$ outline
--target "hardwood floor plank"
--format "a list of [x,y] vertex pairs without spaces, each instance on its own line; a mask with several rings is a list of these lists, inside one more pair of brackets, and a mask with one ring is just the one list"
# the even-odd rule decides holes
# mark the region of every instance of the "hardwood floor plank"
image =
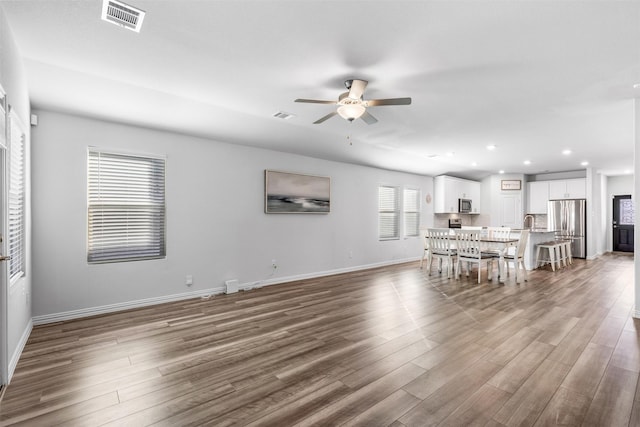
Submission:
[[111,392],[101,396],[85,400],[81,402],[69,404],[62,407],[47,408],[43,408],[36,410],[27,410],[23,412],[9,415],[3,413],[0,417],[0,426],[15,425],[19,426],[21,425],[33,427],[48,427],[54,425],[59,425],[67,423],[74,418],[103,409],[111,407],[118,404],[117,392]]
[[556,347],[548,357],[549,359],[569,365],[573,365],[580,356],[593,337],[595,331],[587,328],[574,327],[563,339]]
[[553,346],[542,342],[534,341],[525,348],[505,365],[498,373],[486,383],[511,394],[515,393],[519,388],[539,366],[553,350]]
[[541,330],[525,327],[491,351],[485,356],[485,359],[493,363],[505,366],[524,349],[528,346],[541,335]]
[[[474,365],[488,353],[489,349],[474,344],[470,344],[460,351],[448,358],[445,362],[433,367],[423,374],[405,386],[404,389],[415,396],[421,399],[425,399],[452,380],[461,375],[465,375],[465,370],[472,369]],[[412,362],[419,365],[418,358]]]
[[615,347],[627,320],[627,318],[619,317],[606,317],[603,321],[591,340],[592,343],[610,347]]
[[570,366],[548,360],[545,360],[513,395],[495,415],[493,420],[508,426],[514,425],[523,426],[530,426],[534,424],[554,394],[569,371]]
[[638,344],[638,337],[636,333],[637,332],[624,330],[621,334],[618,342],[611,357],[611,365],[623,369],[637,373],[640,373],[640,347]]
[[564,387],[589,397],[593,397],[604,372],[610,360],[613,350],[612,348],[596,344],[590,343],[573,366],[562,384]]
[[634,398],[638,379],[637,373],[613,366],[609,366],[605,372],[594,398],[590,406],[583,423],[584,426],[599,426],[604,425],[613,426],[628,426],[634,402]]
[[384,427],[392,424],[396,420],[419,403],[421,399],[418,399],[401,389],[400,389],[367,410],[361,413],[344,424],[345,427],[354,427],[358,426],[367,427]]
[[516,284],[512,275],[502,284],[471,279],[452,280],[437,274],[428,275],[413,262],[271,286],[248,292],[187,300],[35,327],[25,347],[12,380],[0,400],[0,425],[130,426],[153,425],[272,426],[311,425],[481,425],[499,427],[518,425],[640,425],[640,320],[630,318],[634,295],[632,257],[609,253],[594,260],[575,260],[573,266],[553,272],[546,268],[532,271],[527,282]]
[[399,419],[402,423],[408,426],[419,426],[434,425],[440,423],[448,416],[455,411],[471,396],[487,382],[502,366],[482,360],[465,370],[462,374],[447,382],[435,392],[430,395],[406,414]]
[[535,426],[580,426],[584,419],[589,408],[591,402],[590,398],[579,393],[561,386],[556,392],[551,399],[541,415],[536,421]]
[[420,375],[424,373],[423,369],[411,363],[407,363],[396,370],[365,386],[356,390],[341,400],[332,404],[313,414],[296,424],[297,426],[332,425],[337,425],[345,422],[355,417],[359,414],[371,408],[408,383]]
[[485,384],[448,416],[440,425],[444,427],[457,427],[461,426],[470,427],[479,427],[484,426],[492,420],[492,416],[496,413],[511,396],[511,394],[487,384]]
[[419,356],[430,350],[431,346],[423,341],[417,341],[415,343],[400,349],[396,352],[345,376],[340,378],[343,383],[352,389],[358,389],[370,383],[395,370]]

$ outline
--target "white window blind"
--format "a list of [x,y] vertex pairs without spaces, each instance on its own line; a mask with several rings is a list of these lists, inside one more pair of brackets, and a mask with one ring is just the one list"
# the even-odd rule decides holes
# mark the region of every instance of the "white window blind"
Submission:
[[10,280],[20,277],[24,275],[25,255],[25,135],[19,122],[12,113],[10,117],[9,171],[8,218],[8,253],[10,257],[9,264],[9,272]]
[[399,215],[398,188],[389,186],[379,186],[379,240],[398,239],[399,237]]
[[129,261],[166,257],[165,231],[165,158],[105,152],[90,148],[88,152],[88,262],[93,263]]
[[404,222],[405,237],[410,237],[419,236],[419,228],[420,220],[419,216],[420,196],[420,191],[416,189],[404,188],[403,200]]

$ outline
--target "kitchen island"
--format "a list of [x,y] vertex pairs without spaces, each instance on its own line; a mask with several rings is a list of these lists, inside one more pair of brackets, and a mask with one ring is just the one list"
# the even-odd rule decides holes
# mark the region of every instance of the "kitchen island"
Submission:
[[[528,230],[530,231],[529,237],[525,251],[524,258],[525,268],[528,270],[532,270],[536,268],[536,253],[537,245],[545,242],[554,241],[555,239],[555,231],[550,231],[546,229],[534,229],[536,228]],[[513,229],[511,233],[514,237],[520,235],[520,229]]]

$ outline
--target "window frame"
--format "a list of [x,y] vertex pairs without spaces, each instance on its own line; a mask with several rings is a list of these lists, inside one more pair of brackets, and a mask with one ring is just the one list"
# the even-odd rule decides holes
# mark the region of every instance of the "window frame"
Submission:
[[[166,156],[109,149],[89,146],[87,152],[87,264],[99,264],[166,259]],[[105,222],[112,227],[116,242],[110,244],[104,236]],[[99,171],[103,166],[104,157],[104,167],[111,167],[111,174],[99,175]],[[111,191],[103,191],[101,186],[116,189]],[[126,167],[134,165],[133,169]],[[95,177],[92,173],[98,173]]]
[[[400,200],[400,187],[398,186],[384,184],[380,184],[378,187],[378,241],[400,240],[401,217]],[[382,222],[383,216],[391,213],[395,219],[395,232],[393,236],[383,236],[383,226]],[[383,201],[381,191],[383,188],[392,189],[394,190],[394,205],[393,209],[383,209],[382,202]]]
[[[405,239],[409,238],[420,237],[421,197],[421,192],[419,188],[407,186],[403,188],[402,206],[403,234]],[[408,214],[415,214],[416,217],[415,222],[416,226],[415,230],[415,234],[408,234],[407,225],[410,222],[406,219]],[[415,192],[415,210],[407,210],[407,191]]]
[[[14,111],[12,107],[8,106],[8,120],[6,127],[8,134],[7,140],[8,172],[7,199],[8,207],[7,230],[7,254],[10,258],[8,262],[8,274],[10,286],[14,285],[18,280],[26,275],[26,189],[27,185],[26,178],[26,168],[27,136],[24,123]],[[20,162],[18,171],[15,170],[17,166],[16,161]],[[16,131],[19,135],[18,140],[15,135]],[[16,223],[16,216],[19,217]],[[17,174],[19,179],[15,179]]]

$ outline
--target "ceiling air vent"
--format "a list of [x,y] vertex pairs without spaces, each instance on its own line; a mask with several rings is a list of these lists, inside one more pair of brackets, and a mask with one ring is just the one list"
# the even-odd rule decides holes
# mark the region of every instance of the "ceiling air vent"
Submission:
[[273,118],[274,117],[282,119],[289,119],[296,116],[292,114],[280,111],[278,112],[273,114]]
[[102,18],[103,20],[139,33],[146,12],[116,0],[103,0]]

